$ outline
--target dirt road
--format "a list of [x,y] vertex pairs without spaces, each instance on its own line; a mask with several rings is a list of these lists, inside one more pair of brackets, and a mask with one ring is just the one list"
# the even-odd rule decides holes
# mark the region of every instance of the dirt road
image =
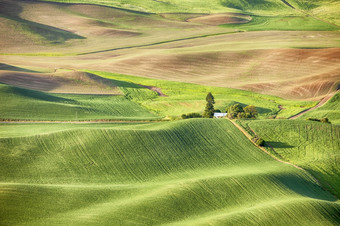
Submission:
[[326,96],[322,99],[321,100],[318,104],[311,108],[305,110],[295,115],[290,117],[289,119],[295,119],[307,113],[308,112],[313,110],[322,106],[338,92],[336,92],[331,94],[330,94]]

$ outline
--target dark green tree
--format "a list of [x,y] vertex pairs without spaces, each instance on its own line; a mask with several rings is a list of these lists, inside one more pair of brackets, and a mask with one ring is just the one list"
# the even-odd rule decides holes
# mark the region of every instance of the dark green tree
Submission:
[[207,101],[205,109],[203,113],[203,118],[213,118],[214,114],[214,105],[215,103],[213,95],[209,92],[206,97],[206,103]]
[[231,106],[227,109],[228,117],[232,119],[239,117],[243,117],[242,116],[244,113],[243,107],[239,104],[236,104]]
[[256,117],[258,113],[255,106],[253,105],[249,105],[244,108],[245,115],[246,113],[245,117],[248,118],[256,118]]

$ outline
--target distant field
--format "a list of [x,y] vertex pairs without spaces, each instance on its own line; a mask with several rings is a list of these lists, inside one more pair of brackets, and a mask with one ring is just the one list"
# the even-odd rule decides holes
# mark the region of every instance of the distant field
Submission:
[[114,86],[111,82],[97,76],[85,73],[72,70],[54,69],[52,73],[31,72],[27,69],[8,65],[8,67],[14,70],[0,70],[0,83],[11,85],[23,88],[54,93],[79,94],[98,94],[117,95],[122,94],[118,88]]
[[340,125],[340,92],[337,93],[337,94],[324,105],[321,107],[307,113],[301,116],[299,119],[316,118],[320,119],[321,118],[328,118],[331,122],[332,124],[336,124]]
[[119,119],[123,120],[126,119],[134,120],[159,118],[137,104],[128,100],[123,96],[101,95],[78,95],[56,94],[51,94],[9,86],[8,85],[0,84],[0,117],[2,120],[11,119],[17,120],[21,119],[26,120],[80,120]]
[[[340,127],[337,125],[333,125],[295,119],[297,120],[271,120],[249,121],[239,121],[247,128],[251,128],[260,136],[269,143],[267,143],[268,150],[280,158],[298,165],[302,167],[311,173],[320,180],[322,184],[339,197],[340,195],[340,170],[339,166],[340,156]],[[275,151],[274,151],[269,147],[273,147]]]
[[[339,34],[335,26],[315,18],[314,13],[311,17],[293,9],[279,0],[235,1],[181,1],[106,1],[90,1],[99,4],[116,4],[117,8],[85,4],[65,4],[30,1],[17,1],[1,0],[0,17],[0,43],[1,47],[0,60],[7,68],[15,71],[19,68],[36,69],[53,72],[55,68],[100,70],[145,77],[231,88],[244,89],[291,99],[317,100],[334,91],[339,80]],[[327,5],[330,1],[323,0],[313,3],[313,14],[317,9],[332,10],[336,8],[337,3]],[[145,13],[128,10],[135,6],[147,8],[153,12],[169,9],[169,13]],[[300,2],[301,7],[312,4]],[[226,27],[218,24],[229,23]]]
[[247,23],[243,24],[226,24],[221,26],[228,28],[236,28],[241,30],[250,31],[276,30],[297,31],[324,31],[339,30],[340,27],[330,24],[323,22],[312,17],[304,16],[305,17],[297,16],[271,16],[273,17],[267,16],[268,17],[253,16],[251,21]]
[[298,14],[301,12],[307,13],[329,21],[339,25],[340,21],[340,18],[338,14],[338,10],[340,5],[338,1],[330,0],[307,1],[303,0],[288,0],[284,1],[278,0],[248,0],[244,1],[238,0],[225,0],[221,1],[215,0],[208,1],[198,0],[185,1],[177,0],[166,0],[162,1],[146,0],[142,1],[132,0],[124,0],[126,1],[119,0],[114,2],[107,0],[54,0],[55,2],[76,3],[91,3],[116,7],[146,12],[167,13],[176,13],[180,12],[185,13],[217,13],[235,11],[247,12],[249,13],[267,15],[290,14]]
[[[234,89],[223,88],[199,85],[161,80],[150,79],[138,77],[105,72],[91,71],[87,71],[111,80],[116,86],[121,88],[122,92],[129,98],[141,104],[152,111],[164,116],[178,116],[185,113],[196,112],[202,113],[205,105],[205,98],[208,92],[212,92],[215,98],[216,102],[215,108],[224,111],[229,104],[239,103],[244,106],[249,105],[255,105],[259,112],[261,118],[277,115],[277,117],[288,117],[314,105],[316,102],[308,101],[295,101],[287,100],[273,96],[265,95],[252,92]],[[159,96],[156,92],[141,87],[135,84],[138,84],[159,88],[165,96]],[[279,110],[279,104],[284,110]]]
[[124,0],[126,1],[118,0],[119,1],[102,0],[53,0],[54,2],[75,3],[88,3],[97,4],[116,7],[139,11],[145,12],[162,13],[176,13],[180,12],[185,13],[212,13],[230,11],[239,11],[243,10],[247,11],[269,13],[274,9],[280,12],[281,11],[287,12],[292,11],[285,4],[278,0],[257,0],[256,2],[252,3],[237,0],[229,1],[224,1],[212,0],[208,2],[203,0],[193,0],[189,1],[173,0],[156,1],[150,0],[141,1],[135,0]]
[[[339,201],[323,190],[306,173],[291,166],[277,162],[251,144],[239,130],[226,120],[207,120],[201,119],[143,125],[136,125],[124,130],[109,126],[105,128],[100,125],[89,125],[84,128],[77,128],[72,125],[68,130],[52,132],[39,135],[35,132],[30,136],[28,130],[25,137],[17,137],[21,132],[10,137],[0,139],[0,179],[1,225],[21,224],[32,225],[61,224],[77,225],[110,224],[172,224],[184,225],[201,224],[255,224],[268,225],[307,224],[330,225],[338,224],[340,207]],[[19,125],[18,131],[26,125]],[[41,124],[40,127],[51,126]]]

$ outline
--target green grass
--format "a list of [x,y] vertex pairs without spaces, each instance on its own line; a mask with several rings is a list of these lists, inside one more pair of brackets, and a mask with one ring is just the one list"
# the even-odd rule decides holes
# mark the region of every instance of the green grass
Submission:
[[288,0],[289,3],[295,7],[302,10],[307,13],[317,17],[335,24],[340,25],[340,21],[339,10],[340,5],[339,1],[331,0],[318,0],[314,1],[302,0]]
[[228,120],[210,120],[198,119],[140,125],[129,125],[130,129],[104,128],[100,125],[93,125],[86,128],[76,128],[52,133],[21,137],[0,138],[0,203],[1,225],[10,225],[23,223],[27,225],[49,225],[59,224],[76,225],[121,224],[125,225],[138,224],[176,224],[181,225],[204,224],[226,224],[297,225],[306,224],[330,225],[339,223],[340,203],[331,195],[320,188],[312,178],[302,171],[290,166],[277,162],[254,146]]
[[338,24],[340,20],[338,13],[339,3],[333,0],[320,0],[316,1],[296,0],[287,0],[286,2],[297,9],[296,10],[287,5],[282,0],[213,0],[209,1],[199,0],[191,0],[187,1],[177,0],[164,0],[160,1],[148,0],[141,1],[135,0],[119,0],[115,1],[105,0],[54,0],[54,2],[75,3],[79,3],[96,4],[121,8],[130,10],[134,10],[138,12],[169,13],[212,13],[231,12],[235,11],[263,15],[301,15],[301,12],[308,13],[332,22]]
[[336,94],[324,105],[301,116],[299,119],[316,118],[320,119],[325,117],[329,119],[330,120],[332,124],[339,124],[340,126],[340,92],[339,92]]
[[[305,109],[315,105],[315,102],[287,100],[273,96],[260,94],[248,91],[233,89],[199,85],[187,83],[166,81],[167,80],[158,80],[112,73],[95,71],[86,71],[105,78],[112,79],[114,84],[122,89],[124,93],[128,98],[141,104],[151,111],[163,116],[178,116],[185,113],[196,112],[203,112],[205,105],[205,98],[208,92],[212,92],[216,100],[215,108],[218,108],[224,111],[227,105],[237,102],[243,105],[255,105],[260,113],[260,118],[263,118],[278,114],[278,117],[285,118],[300,112]],[[162,91],[167,97],[158,96],[155,92],[135,85],[139,84],[161,88]],[[282,105],[285,109],[280,111],[277,105]]]
[[271,30],[294,31],[328,31],[339,30],[340,28],[337,26],[323,22],[312,17],[308,16],[265,16],[252,16],[252,20],[250,22],[243,24],[228,24],[220,25],[226,28],[232,28],[239,29],[245,31],[259,31]]
[[274,10],[274,9],[280,12],[282,11],[286,12],[291,10],[279,0],[268,0],[244,1],[236,0],[230,1],[226,1],[212,0],[208,2],[203,0],[191,0],[187,1],[175,0],[164,0],[160,1],[146,0],[142,1],[134,0],[126,0],[124,1],[120,0],[116,1],[104,0],[54,0],[54,2],[76,3],[80,3],[97,4],[116,7],[133,10],[145,12],[164,13],[179,13],[177,12],[186,13],[213,13],[229,11],[234,11],[238,10],[256,12],[265,12]]
[[[127,121],[123,122],[107,122],[85,123],[54,123],[52,122],[48,124],[44,123],[22,123],[18,122],[12,123],[0,123],[0,138],[6,138],[21,137],[39,135],[47,134],[65,131],[79,129],[84,129],[84,130],[93,128],[100,129],[105,129],[103,128],[109,129],[113,128],[119,130],[123,130],[137,128],[147,128],[147,124],[153,124],[156,122],[145,122],[143,123],[139,121],[135,122]],[[157,123],[161,124],[160,122]]]
[[154,115],[136,103],[128,100],[123,96],[97,95],[82,95],[60,94],[51,94],[9,86],[4,84],[0,84],[0,119],[31,120],[95,120],[106,119],[129,120],[154,119],[159,117]]
[[243,126],[253,129],[256,133],[266,141],[268,145],[274,148],[274,152],[270,147],[268,149],[281,159],[291,162],[307,170],[320,180],[322,184],[339,197],[340,195],[340,170],[339,166],[340,156],[339,152],[340,148],[340,127],[336,125],[300,120],[262,120],[258,121],[240,121]]

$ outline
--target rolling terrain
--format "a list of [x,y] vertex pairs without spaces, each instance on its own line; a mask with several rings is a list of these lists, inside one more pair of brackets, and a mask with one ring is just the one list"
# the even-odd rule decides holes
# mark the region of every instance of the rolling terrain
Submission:
[[339,116],[340,114],[340,93],[338,92],[329,100],[322,106],[321,107],[309,112],[308,112],[301,117],[301,119],[316,118],[327,118],[334,124],[340,124]]
[[[37,68],[44,71],[52,72],[57,68],[75,69],[79,70],[90,69],[167,80],[249,90],[292,99],[303,99],[318,100],[337,89],[339,78],[339,27],[291,8],[280,1],[260,1],[244,4],[238,1],[232,3],[236,8],[217,2],[209,3],[213,9],[215,4],[219,6],[216,12],[212,9],[209,13],[200,9],[207,7],[204,1],[196,1],[197,8],[188,9],[184,3],[177,1],[160,2],[154,1],[130,1],[125,3],[106,1],[100,1],[104,5],[72,4],[31,1],[15,1],[1,0],[2,7],[1,16],[2,21],[0,59],[5,64],[21,68]],[[130,9],[142,7],[138,4],[158,7],[153,13]],[[115,8],[104,6],[116,3]],[[336,9],[336,2],[329,5]],[[168,11],[163,12],[162,7],[167,7]],[[173,10],[170,5],[176,6]]]
[[[340,225],[339,113],[340,61],[340,2],[335,0],[306,1],[302,0],[114,0],[0,0],[0,225],[285,225]],[[215,108],[223,112],[231,105],[255,105],[258,112],[257,120],[199,119],[181,119],[182,114],[203,112],[209,91],[215,96]],[[250,139],[256,134],[266,141],[264,148],[256,146]],[[307,121],[306,118],[328,118],[333,124]]]
[[1,138],[1,190],[0,197],[2,205],[0,214],[2,225],[25,223],[29,225],[64,224],[84,225],[101,224],[177,224],[181,225],[204,224],[260,224],[264,225],[309,224],[331,225],[339,223],[339,201],[319,186],[316,181],[303,171],[276,161],[257,148],[229,122],[225,120],[206,120],[202,119],[152,124],[123,129],[104,128],[94,125],[90,128],[75,128],[69,130],[31,136],[29,130],[25,136]]
[[128,100],[124,96],[118,95],[91,95],[87,94],[83,95],[57,94],[52,94],[31,90],[0,84],[0,101],[1,99],[0,120],[64,120],[68,121],[73,120],[125,120],[157,119],[158,117],[148,111],[137,104]]
[[288,161],[302,167],[319,179],[322,184],[339,197],[340,186],[339,181],[340,170],[338,166],[340,145],[339,141],[340,131],[340,127],[336,125],[300,120],[260,120],[258,121],[239,121],[250,133],[255,133],[262,137],[266,140],[266,145],[269,151],[276,156],[285,161]]

